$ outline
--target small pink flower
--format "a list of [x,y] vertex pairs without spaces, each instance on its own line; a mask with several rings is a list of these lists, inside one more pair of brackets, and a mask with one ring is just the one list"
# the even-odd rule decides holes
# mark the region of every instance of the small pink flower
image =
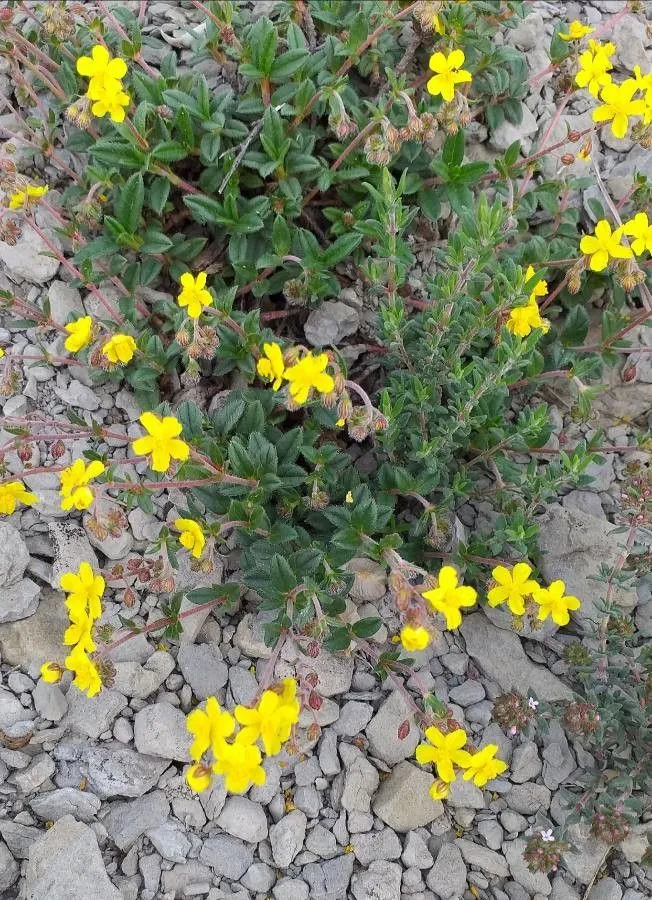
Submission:
[[534,699],[535,698],[530,697],[528,700],[528,704],[529,708],[535,711],[539,705],[539,701]]
[[541,830],[541,839],[545,842],[554,842],[555,839],[553,833],[552,828],[547,830]]
[[516,726],[512,726],[510,730],[510,734],[512,735],[516,735],[518,730]]

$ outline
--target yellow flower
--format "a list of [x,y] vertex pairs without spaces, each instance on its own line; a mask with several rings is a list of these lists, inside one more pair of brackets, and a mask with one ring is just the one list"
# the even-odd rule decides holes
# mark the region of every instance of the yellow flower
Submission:
[[652,94],[652,72],[643,74],[639,65],[635,65],[633,69],[634,77],[635,78],[627,80],[634,80],[639,91]]
[[179,538],[180,544],[190,551],[195,558],[199,558],[201,555],[206,542],[204,533],[200,525],[192,519],[177,518],[174,523],[174,527],[181,532]]
[[11,481],[0,485],[0,514],[6,515],[10,515],[14,513],[19,502],[27,506],[29,506],[39,501],[37,495],[27,490],[21,481]]
[[577,159],[585,162],[589,162],[591,158],[590,154],[591,150],[591,143],[590,138],[580,149],[577,155]]
[[232,793],[243,793],[253,784],[260,786],[264,784],[266,779],[266,774],[261,764],[262,760],[261,752],[258,747],[245,741],[241,731],[231,745],[225,742],[220,746],[216,760],[212,767],[215,774],[223,775],[226,790]]
[[556,580],[551,583],[547,589],[540,589],[534,593],[534,600],[539,606],[538,621],[544,621],[551,616],[553,621],[560,626],[564,626],[570,621],[569,610],[573,611],[580,608],[580,600],[574,596],[565,594],[565,583],[561,580]]
[[443,800],[450,794],[450,784],[448,784],[441,779],[436,779],[431,786],[429,790],[429,795],[434,801]]
[[549,330],[550,326],[548,321],[540,316],[539,308],[535,299],[525,305],[516,307],[511,310],[506,325],[507,329],[513,334],[519,337],[525,337],[529,335],[533,329],[540,328],[544,334]]
[[652,254],[652,224],[648,220],[648,216],[644,211],[636,214],[634,218],[625,223],[623,227],[625,234],[634,238],[630,245],[634,254],[640,255],[646,250]]
[[158,472],[166,472],[170,466],[171,458],[183,461],[187,460],[190,452],[189,445],[178,437],[182,431],[182,425],[175,417],[167,416],[161,418],[151,412],[145,412],[138,419],[149,434],[137,439],[131,444],[135,455],[152,455],[151,468]]
[[406,624],[402,629],[400,633],[400,641],[404,649],[409,652],[413,652],[420,651],[426,648],[430,642],[430,635],[426,628],[421,626],[416,628]]
[[619,227],[612,233],[610,223],[603,219],[596,224],[594,234],[583,236],[580,242],[580,251],[590,257],[589,267],[594,271],[603,271],[608,265],[610,258],[619,259],[625,259],[632,258],[633,254],[632,249],[621,244],[621,239],[623,235],[623,228]]
[[102,616],[101,599],[105,589],[105,579],[100,575],[96,575],[88,562],[84,561],[80,564],[77,574],[71,571],[62,574],[59,583],[61,590],[68,594],[65,604],[69,611],[76,614],[85,613],[94,621]]
[[[535,285],[529,296],[529,302],[531,303],[536,302],[536,298],[548,295],[548,285],[545,280],[541,279]],[[535,275],[535,271],[531,265],[528,265],[525,275],[526,281],[530,281]]]
[[282,744],[289,738],[293,725],[299,720],[300,706],[296,696],[296,683],[291,677],[283,680],[283,693],[272,690],[265,690],[255,709],[237,705],[234,711],[235,718],[243,727],[240,732],[243,742],[253,744],[260,738],[267,756],[271,756],[280,752]]
[[613,135],[618,138],[624,138],[629,128],[629,117],[643,114],[645,110],[645,102],[641,99],[631,99],[638,89],[634,80],[630,79],[620,84],[608,84],[602,89],[600,97],[604,104],[593,110],[592,116],[593,122],[602,122],[611,121],[611,130]]
[[579,58],[580,68],[575,77],[575,83],[582,88],[587,88],[594,97],[598,97],[601,88],[611,83],[611,77],[607,72],[613,68],[606,49],[614,46],[609,44],[603,46],[594,41],[590,41],[591,49],[584,51]]
[[191,745],[189,753],[193,760],[199,760],[210,748],[215,757],[220,751],[226,737],[230,736],[235,729],[235,720],[231,714],[222,710],[215,697],[208,697],[206,701],[205,710],[197,708],[188,715],[186,721],[186,726],[188,730],[195,738]]
[[32,201],[36,201],[45,195],[49,190],[48,186],[27,185],[24,189],[18,190],[11,194],[9,204],[9,208],[13,210],[29,206]]
[[196,792],[202,792],[210,786],[211,780],[211,775],[210,768],[201,763],[195,763],[188,768],[186,775],[186,780],[190,789]]
[[423,593],[423,597],[427,600],[432,609],[444,615],[448,630],[458,628],[462,621],[460,607],[471,607],[476,603],[477,593],[472,587],[458,585],[459,576],[456,570],[450,566],[442,566],[438,576],[438,586]]
[[87,467],[82,459],[77,459],[71,466],[64,469],[59,473],[61,482],[60,491],[62,498],[60,507],[64,510],[69,510],[73,508],[80,510],[88,508],[94,500],[92,489],[87,486],[89,482],[105,472],[105,465],[97,460],[91,461]]
[[463,775],[464,780],[472,780],[477,787],[484,787],[486,783],[496,777],[507,769],[507,765],[504,761],[493,758],[498,750],[498,746],[494,744],[489,744],[482,749],[471,756],[471,760]]
[[40,670],[40,675],[46,683],[56,683],[60,681],[64,670],[62,666],[54,662],[49,661],[43,663]]
[[96,666],[80,645],[77,645],[66,658],[65,663],[66,668],[74,672],[75,676],[72,683],[81,690],[86,692],[89,697],[93,697],[101,690],[102,684],[100,675]]
[[130,97],[122,88],[122,82],[108,79],[102,83],[94,79],[90,82],[86,97],[93,101],[91,111],[94,116],[101,118],[108,114],[113,122],[120,123],[124,121],[126,114],[125,108],[129,106]]
[[93,652],[97,649],[92,637],[93,620],[84,612],[73,611],[69,612],[71,623],[64,633],[63,643],[66,645],[75,645],[87,652]]
[[120,363],[125,364],[131,361],[136,350],[136,343],[133,337],[126,334],[118,333],[110,338],[110,339],[102,348],[102,353],[110,362],[115,364]]
[[456,49],[449,53],[447,57],[441,52],[434,53],[429,59],[429,68],[436,73],[427,83],[426,87],[428,92],[433,96],[441,95],[444,101],[449,102],[453,100],[456,84],[471,82],[472,76],[470,72],[460,68],[466,59],[462,50]]
[[257,364],[257,371],[260,376],[268,381],[273,381],[272,388],[274,391],[278,391],[282,384],[285,373],[285,368],[282,351],[279,345],[274,343],[263,343],[263,350],[264,355],[259,358]]
[[345,497],[345,501],[348,505],[354,502],[353,494],[351,490],[349,490],[346,495]]
[[0,359],[4,357],[5,356],[5,352],[4,348],[0,347]]
[[579,20],[574,20],[570,23],[568,33],[559,32],[559,37],[566,42],[579,40],[589,34],[593,33],[594,29],[587,25],[583,25]]
[[539,584],[534,580],[530,578],[532,567],[522,562],[516,564],[511,571],[502,565],[495,567],[492,571],[492,578],[497,582],[497,586],[488,591],[488,606],[495,607],[507,601],[510,611],[516,615],[525,615],[524,599],[540,588]]
[[91,342],[93,325],[91,316],[83,316],[65,326],[65,330],[71,335],[65,340],[64,346],[67,351],[74,353],[78,352],[85,347]]
[[324,371],[329,361],[326,353],[316,355],[310,354],[306,355],[295,364],[285,370],[285,377],[290,383],[289,392],[293,400],[299,405],[306,402],[313,388],[320,393],[327,394],[334,390],[335,383],[331,375]]
[[107,80],[112,81],[119,81],[127,74],[127,66],[125,61],[118,57],[112,59],[106,47],[102,45],[95,45],[91,50],[91,57],[79,57],[76,63],[77,72],[84,77],[88,78],[100,86]]
[[425,730],[425,735],[430,744],[421,744],[417,746],[415,754],[417,760],[421,765],[434,763],[440,778],[447,783],[454,781],[455,777],[454,764],[464,769],[471,763],[471,755],[462,749],[467,741],[466,732],[460,728],[448,734],[444,734],[434,725]]
[[187,312],[189,317],[194,319],[198,318],[201,314],[203,306],[208,306],[213,303],[213,299],[209,291],[206,287],[207,273],[202,271],[195,277],[189,272],[182,274],[180,278],[182,289],[177,298],[177,302],[180,307],[187,307]]

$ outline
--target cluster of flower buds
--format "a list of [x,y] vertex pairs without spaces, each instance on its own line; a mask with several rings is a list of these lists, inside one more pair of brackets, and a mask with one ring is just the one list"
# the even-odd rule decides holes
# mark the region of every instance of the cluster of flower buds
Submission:
[[591,834],[598,839],[610,845],[615,845],[620,843],[626,839],[629,833],[630,827],[629,821],[623,813],[613,809],[602,809],[594,813],[591,824]]
[[516,691],[500,695],[495,701],[493,709],[493,717],[498,725],[513,735],[526,729],[534,717],[537,708],[529,705],[526,697]]
[[60,5],[55,3],[45,4],[42,8],[42,25],[43,29],[48,35],[57,37],[60,40],[64,40],[73,36],[75,32],[75,21],[70,7],[65,4]]
[[586,737],[592,734],[597,730],[600,720],[600,716],[597,709],[594,705],[584,701],[569,702],[565,708],[562,720],[564,726],[573,735]]
[[66,118],[76,126],[82,130],[86,130],[91,124],[91,109],[92,101],[86,96],[82,96],[67,107],[65,114]]
[[566,852],[569,848],[569,844],[555,839],[551,830],[539,833],[529,838],[523,853],[523,858],[526,862],[530,871],[548,873],[557,871],[560,865],[562,853]]

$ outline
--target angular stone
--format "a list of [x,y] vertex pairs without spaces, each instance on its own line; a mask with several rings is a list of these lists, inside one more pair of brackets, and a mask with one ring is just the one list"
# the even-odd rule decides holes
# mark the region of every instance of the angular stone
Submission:
[[345,703],[340,711],[338,720],[334,724],[333,729],[336,734],[350,737],[354,737],[360,733],[367,725],[373,715],[373,709],[370,704],[352,700]]
[[211,877],[211,870],[194,859],[186,863],[174,865],[172,869],[162,872],[161,879],[161,885],[162,893],[167,897],[182,897],[187,896],[187,888],[198,885],[206,885],[206,890],[202,894],[208,893],[210,889]]
[[548,896],[552,890],[552,886],[547,875],[541,872],[531,872],[522,855],[527,845],[526,841],[520,838],[513,841],[504,842],[503,852],[509,866],[510,872],[515,881],[523,887],[530,895],[537,894]]
[[217,875],[222,875],[232,880],[237,881],[243,876],[253,861],[254,850],[251,845],[247,845],[238,839],[227,835],[220,835],[204,840],[199,856],[200,861],[211,867]]
[[330,345],[338,345],[342,339],[356,332],[359,326],[360,318],[357,310],[339,301],[326,300],[319,307],[311,311],[304,325],[304,332],[307,340],[313,347],[326,347]]
[[351,844],[356,858],[364,867],[376,860],[394,860],[399,858],[401,854],[401,845],[396,833],[389,828],[383,828],[382,830],[356,834],[351,837]]
[[274,900],[308,900],[309,894],[309,887],[307,883],[301,879],[285,877],[276,882],[272,892]]
[[72,686],[67,695],[69,706],[66,723],[72,732],[85,735],[95,740],[104,732],[110,729],[115,719],[122,710],[127,705],[127,701],[123,694],[111,689],[103,688],[97,696],[90,698],[84,693]]
[[44,587],[41,592],[39,605],[34,614],[24,619],[0,625],[0,651],[4,662],[12,666],[29,666],[30,670],[35,676],[44,661],[62,658],[62,636],[69,623],[67,613],[60,593]]
[[186,682],[191,686],[193,693],[199,700],[203,700],[210,696],[215,696],[228,680],[228,668],[217,645],[212,643],[193,644],[185,643],[180,647],[177,659],[177,663]]
[[528,782],[516,785],[509,790],[505,796],[505,800],[510,808],[515,811],[525,815],[532,815],[540,810],[547,811],[550,805],[551,794],[550,790],[543,785],[533,782]]
[[[60,264],[57,259],[49,255],[50,249],[40,236],[26,225],[22,230],[21,234],[16,243],[12,245],[0,240],[0,260],[8,277],[14,281],[28,281],[34,284],[44,284],[56,275]],[[56,234],[50,233],[47,238],[60,249],[60,242]]]
[[122,894],[111,882],[106,872],[95,834],[90,827],[80,822],[76,822],[72,816],[63,816],[30,847],[26,870],[25,895],[32,900],[70,900],[74,897],[86,897],[95,900],[122,900]]
[[370,810],[371,799],[379,784],[379,773],[359,749],[353,745],[342,744],[340,750],[345,768],[344,787],[341,800],[342,807],[349,812],[360,812],[368,814]]
[[95,818],[100,808],[100,800],[91,793],[70,787],[40,793],[30,799],[29,804],[35,814],[43,821],[55,821],[69,814],[81,822],[89,822]]
[[[399,690],[395,689],[381,705],[377,713],[371,720],[366,729],[366,733],[369,743],[371,755],[380,759],[392,766],[413,755],[420,738],[420,732],[414,723],[414,716],[404,696]],[[407,733],[403,736],[407,724]]]
[[141,665],[134,660],[115,663],[115,675],[113,687],[127,696],[139,699],[146,699],[159,688],[175,668],[174,658],[167,651],[156,651]]
[[163,791],[155,790],[140,798],[125,802],[116,802],[109,805],[108,813],[103,817],[103,822],[113,842],[122,850],[126,850],[147,830],[165,822],[169,813],[170,805]]
[[50,305],[50,313],[53,320],[60,324],[65,324],[69,317],[76,318],[83,314],[83,307],[80,293],[78,289],[65,282],[59,280],[55,280],[49,285],[48,292],[48,297]]
[[307,816],[300,810],[296,809],[284,816],[269,829],[269,837],[274,861],[277,867],[284,869],[288,867],[300,851],[304,845],[307,823]]
[[462,897],[466,888],[467,870],[459,848],[453,843],[445,843],[441,846],[434,865],[427,876],[426,885],[444,900],[455,897]]
[[396,766],[389,777],[382,783],[374,799],[373,806],[374,813],[393,830],[403,833],[420,826],[424,826],[443,815],[444,811],[442,802],[433,800],[428,793],[435,777],[406,761]]
[[217,820],[217,824],[227,833],[250,843],[256,844],[265,839],[268,833],[268,825],[266,816],[260,803],[256,803],[245,797],[239,796],[233,796],[228,798],[220,815]]
[[87,779],[89,789],[100,798],[121,797],[140,797],[152,788],[169,764],[167,760],[141,754],[117,744],[105,744],[97,746],[89,746],[78,744],[60,744],[53,750],[55,758],[59,761],[57,782],[72,770]]
[[30,558],[28,549],[18,530],[10,523],[6,521],[0,521],[0,544],[4,551],[0,558],[0,587],[4,588],[19,582],[22,578]]
[[537,746],[533,741],[525,741],[514,750],[509,773],[510,780],[516,783],[521,783],[535,779],[542,770],[542,764]]
[[[572,699],[574,695],[571,690],[547,669],[534,663],[526,656],[518,636],[514,633],[503,630],[491,624],[483,614],[479,612],[464,617],[460,630],[465,641],[467,651],[475,660],[484,673],[506,691],[517,690],[525,693],[529,687],[541,698],[550,701]],[[509,660],[509,665],[504,664],[504,660]]]
[[345,854],[334,859],[318,863],[312,863],[305,866],[302,871],[302,875],[310,885],[310,900],[332,900],[346,897],[354,866],[354,854]]
[[48,529],[54,545],[54,559],[50,584],[54,589],[59,589],[61,575],[69,571],[77,572],[82,562],[88,562],[95,571],[99,571],[99,565],[96,553],[91,546],[85,531],[75,522],[70,520],[63,522],[52,522],[48,523]]
[[20,869],[18,864],[14,859],[6,844],[0,840],[0,891],[1,895],[5,896],[11,886],[15,883],[18,878],[20,873]]
[[507,877],[509,872],[507,864],[503,856],[500,854],[469,840],[463,839],[457,839],[455,843],[460,851],[462,856],[466,863],[492,875],[496,875],[500,877]]
[[425,841],[417,831],[411,831],[406,834],[403,852],[401,858],[404,865],[409,868],[430,869],[434,862],[433,857]]
[[351,881],[351,891],[355,900],[395,900],[400,897],[402,873],[401,865],[383,860],[376,860],[371,863],[366,871],[361,871],[355,874]]
[[191,842],[180,826],[167,822],[147,830],[146,835],[157,851],[163,858],[178,863],[184,863],[191,849]]
[[347,692],[351,686],[354,665],[352,656],[346,656],[329,652],[322,648],[317,657],[303,658],[301,664],[317,675],[317,683],[315,689],[322,697],[330,697]]
[[189,761],[189,749],[191,741],[191,736],[186,727],[186,718],[181,710],[166,702],[159,702],[146,707],[139,711],[134,718],[134,740],[137,751],[146,755],[159,756],[169,760],[185,762]]
[[12,622],[27,618],[34,614],[38,606],[40,589],[36,583],[27,577],[14,584],[2,588],[2,605],[0,609],[0,623]]

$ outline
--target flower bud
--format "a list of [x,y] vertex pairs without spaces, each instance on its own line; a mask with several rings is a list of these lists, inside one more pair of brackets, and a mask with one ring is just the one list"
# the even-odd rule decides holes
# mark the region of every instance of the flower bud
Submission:
[[22,443],[16,452],[20,460],[25,463],[30,461],[32,457],[33,452],[33,448],[31,444],[27,443]]
[[567,137],[568,141],[574,143],[580,140],[581,136],[580,132],[576,130],[571,130],[573,131],[569,131]]
[[64,455],[65,451],[65,446],[62,440],[57,440],[52,444],[50,452],[53,459],[59,459]]
[[564,166],[568,166],[572,165],[575,161],[575,157],[572,153],[567,153],[561,156],[561,161]]

